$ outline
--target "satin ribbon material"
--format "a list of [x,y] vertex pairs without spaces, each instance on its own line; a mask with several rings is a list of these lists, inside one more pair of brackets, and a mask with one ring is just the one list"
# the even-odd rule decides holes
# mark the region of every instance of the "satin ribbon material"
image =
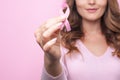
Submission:
[[[61,26],[61,31],[65,25],[67,31],[71,31],[71,28],[69,22],[67,18],[69,17],[70,11],[69,7],[65,1],[62,6],[62,11],[61,9],[60,14],[66,16],[66,19]],[[64,14],[63,9],[65,9],[66,7],[66,10]]]

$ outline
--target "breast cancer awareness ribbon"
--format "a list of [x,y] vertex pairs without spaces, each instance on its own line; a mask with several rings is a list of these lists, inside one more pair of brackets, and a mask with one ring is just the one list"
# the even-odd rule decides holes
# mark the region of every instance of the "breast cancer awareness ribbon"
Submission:
[[[69,17],[70,11],[69,7],[65,1],[62,6],[62,11],[61,9],[60,14],[66,16],[66,19],[61,26],[61,31],[65,25],[67,31],[71,31],[71,28],[69,22],[67,18]],[[66,7],[66,10],[64,14],[63,9],[65,9]]]

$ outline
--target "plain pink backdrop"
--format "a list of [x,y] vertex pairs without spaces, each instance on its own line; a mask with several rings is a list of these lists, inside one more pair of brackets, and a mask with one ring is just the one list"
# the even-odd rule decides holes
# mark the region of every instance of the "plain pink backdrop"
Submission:
[[61,0],[0,0],[0,80],[40,80],[42,66],[43,64],[43,54],[40,48],[36,42],[34,35],[34,31],[39,27],[41,23],[49,18],[60,15],[59,14],[59,9],[61,4]]
[[[49,18],[60,15],[59,14],[59,11],[62,0],[1,0],[0,3],[0,80],[40,80],[42,66],[43,64],[43,53],[38,45],[35,40],[34,35],[34,31],[38,28],[41,23]],[[120,0],[119,1],[120,3]]]

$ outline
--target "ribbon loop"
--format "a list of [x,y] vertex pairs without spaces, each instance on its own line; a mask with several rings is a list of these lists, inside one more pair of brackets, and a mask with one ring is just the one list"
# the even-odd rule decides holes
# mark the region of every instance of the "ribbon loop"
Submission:
[[[67,31],[71,31],[71,28],[69,22],[67,18],[69,17],[70,11],[69,7],[65,1],[62,6],[62,9],[60,14],[66,16],[66,19],[63,23],[61,27],[61,31],[65,25]],[[64,14],[63,9],[65,9],[66,7],[66,10]]]

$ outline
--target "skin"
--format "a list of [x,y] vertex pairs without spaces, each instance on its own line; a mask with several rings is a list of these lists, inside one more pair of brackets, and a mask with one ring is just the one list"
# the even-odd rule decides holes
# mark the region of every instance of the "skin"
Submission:
[[[102,15],[103,15],[107,4],[107,0],[75,0],[76,2],[77,10],[79,14],[80,14],[82,18],[82,22],[83,24],[82,26],[84,30],[85,36],[85,38],[83,42],[86,47],[96,56],[100,56],[104,53],[108,46],[106,43],[104,35],[102,35],[100,27],[100,19]],[[59,39],[60,41],[59,33],[60,27],[62,23],[66,18],[66,16],[59,16],[48,20],[45,22],[36,30],[34,34],[35,34],[36,40],[37,42],[43,50],[44,52],[44,64],[47,71],[47,72],[53,76],[57,76],[58,75],[62,72],[62,68],[60,63],[59,61],[61,56],[60,51],[60,44]],[[86,8],[98,8],[98,10],[94,13],[90,13],[86,11]]]
[[[78,13],[81,15],[82,19],[82,24],[83,24],[82,26],[84,30],[85,36],[85,38],[83,42],[85,46],[86,46],[89,51],[91,51],[91,53],[94,53],[92,54],[98,57],[102,56],[106,50],[107,50],[108,46],[106,42],[105,36],[103,35],[101,31],[101,27],[100,23],[101,17],[104,13],[107,5],[107,0],[76,0],[76,4]],[[96,8],[99,9],[95,12],[93,13],[87,12],[89,11],[85,10],[90,8]]]

